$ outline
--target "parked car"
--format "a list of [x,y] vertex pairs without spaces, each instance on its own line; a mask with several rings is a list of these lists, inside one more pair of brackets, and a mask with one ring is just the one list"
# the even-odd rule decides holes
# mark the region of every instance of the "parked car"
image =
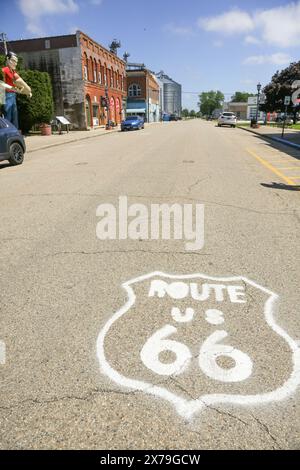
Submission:
[[293,122],[293,117],[291,116],[287,116],[289,115],[285,116],[284,114],[277,116],[275,120],[275,122],[279,123],[283,123],[285,120],[285,124],[293,124],[294,120]]
[[237,118],[235,114],[231,112],[224,112],[219,116],[218,121],[218,127],[220,127],[224,125],[228,125],[232,127],[236,127],[237,122]]
[[24,139],[22,135],[16,127],[12,125],[9,121],[1,117],[0,118],[0,161],[8,160],[12,166],[19,165],[23,163],[24,158],[24,154],[26,150],[26,147]]
[[121,124],[121,131],[130,130],[137,130],[144,129],[144,120],[142,117],[138,116],[128,116]]
[[172,121],[178,121],[178,118],[176,114],[171,114],[169,120]]

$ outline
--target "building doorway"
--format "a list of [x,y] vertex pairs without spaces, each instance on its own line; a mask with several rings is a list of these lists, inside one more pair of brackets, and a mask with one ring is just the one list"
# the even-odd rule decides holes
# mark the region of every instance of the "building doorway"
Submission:
[[115,109],[115,101],[113,97],[111,97],[110,100],[110,120],[114,122],[116,122]]
[[87,127],[92,127],[91,121],[92,123],[91,114],[91,100],[89,95],[86,95],[85,106],[86,119],[86,123]]

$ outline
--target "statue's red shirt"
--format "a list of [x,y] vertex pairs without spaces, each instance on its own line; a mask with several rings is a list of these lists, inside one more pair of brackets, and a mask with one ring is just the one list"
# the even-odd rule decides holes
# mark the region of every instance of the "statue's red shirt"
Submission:
[[[15,80],[19,78],[19,76],[16,72],[12,70],[7,66],[2,68],[2,71],[4,75],[4,79],[5,83],[11,86],[15,87],[14,82]],[[14,90],[8,90],[6,91],[13,92],[14,92]]]

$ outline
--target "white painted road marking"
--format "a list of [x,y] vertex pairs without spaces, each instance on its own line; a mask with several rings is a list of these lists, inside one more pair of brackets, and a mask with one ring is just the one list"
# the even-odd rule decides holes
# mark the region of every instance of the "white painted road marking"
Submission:
[[[199,363],[200,367],[208,377],[224,382],[236,382],[243,381],[249,377],[252,373],[252,368],[253,364],[252,361],[248,355],[228,345],[222,345],[218,343],[229,335],[226,331],[219,330],[210,335],[203,344],[200,350],[199,359]],[[226,356],[234,360],[235,366],[229,369],[224,369],[217,364],[217,358]]]
[[[177,332],[176,328],[170,325],[167,325],[150,337],[143,347],[141,353],[141,360],[146,366],[154,372],[160,375],[165,375],[169,376],[173,375],[177,375],[183,372],[188,366],[191,360],[192,355],[188,347],[177,341],[171,340],[166,338]],[[176,354],[176,360],[172,363],[164,364],[159,359],[159,354],[164,351],[170,351]]]
[[213,325],[219,325],[225,322],[223,315],[223,312],[217,309],[207,309],[205,313],[207,322]]
[[6,361],[6,347],[4,342],[0,340],[0,365],[4,365]]
[[[228,403],[247,406],[262,404],[285,399],[295,392],[300,382],[300,350],[297,343],[276,323],[273,314],[278,295],[271,291],[244,277],[216,278],[200,274],[179,276],[166,274],[162,272],[153,272],[128,281],[123,284],[128,294],[128,302],[112,316],[99,333],[97,344],[97,355],[102,373],[121,386],[141,391],[167,400],[173,404],[180,415],[187,419],[207,406],[218,403]],[[262,307],[261,320],[265,326],[281,345],[283,340],[288,344],[290,353],[290,366],[286,365],[286,377],[282,378],[275,389],[270,391],[266,386],[266,392],[254,394],[240,393],[204,393],[194,400],[187,399],[162,386],[157,386],[148,381],[127,377],[118,370],[111,366],[105,352],[105,340],[119,320],[125,320],[125,315],[135,305],[136,297],[132,286],[145,281],[149,284],[149,297],[176,299],[192,298],[206,306],[209,302],[223,302],[236,307],[247,302],[246,287],[254,290],[266,299]],[[168,324],[152,333],[141,349],[141,364],[158,375],[168,375],[173,374],[185,378],[193,359],[190,348],[182,342],[175,339],[179,328],[188,328],[189,323],[193,326],[199,314],[196,309],[183,312],[175,306],[169,313],[170,322],[175,319],[178,328]],[[247,384],[255,364],[248,354],[231,345],[218,343],[230,334],[224,330],[217,330],[204,340],[198,351],[199,375],[202,369],[204,374],[217,384],[224,382]],[[161,362],[159,355],[168,349],[177,358],[170,363]],[[202,319],[215,319],[217,309],[206,309]],[[220,357],[227,357],[235,364],[229,368],[217,362]],[[218,318],[226,323],[226,317],[219,312]],[[201,343],[201,331],[199,331],[199,342]],[[189,322],[178,322],[184,318]],[[233,341],[229,337],[229,344]],[[257,305],[254,312],[257,314]],[[211,317],[212,310],[215,314]],[[170,340],[169,335],[174,335]]]

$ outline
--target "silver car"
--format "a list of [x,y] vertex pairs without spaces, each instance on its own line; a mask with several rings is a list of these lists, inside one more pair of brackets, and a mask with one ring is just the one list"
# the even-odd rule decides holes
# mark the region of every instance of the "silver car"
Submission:
[[228,125],[232,127],[236,127],[237,121],[236,115],[232,112],[224,112],[219,116],[218,121],[218,127],[220,127],[223,125]]

